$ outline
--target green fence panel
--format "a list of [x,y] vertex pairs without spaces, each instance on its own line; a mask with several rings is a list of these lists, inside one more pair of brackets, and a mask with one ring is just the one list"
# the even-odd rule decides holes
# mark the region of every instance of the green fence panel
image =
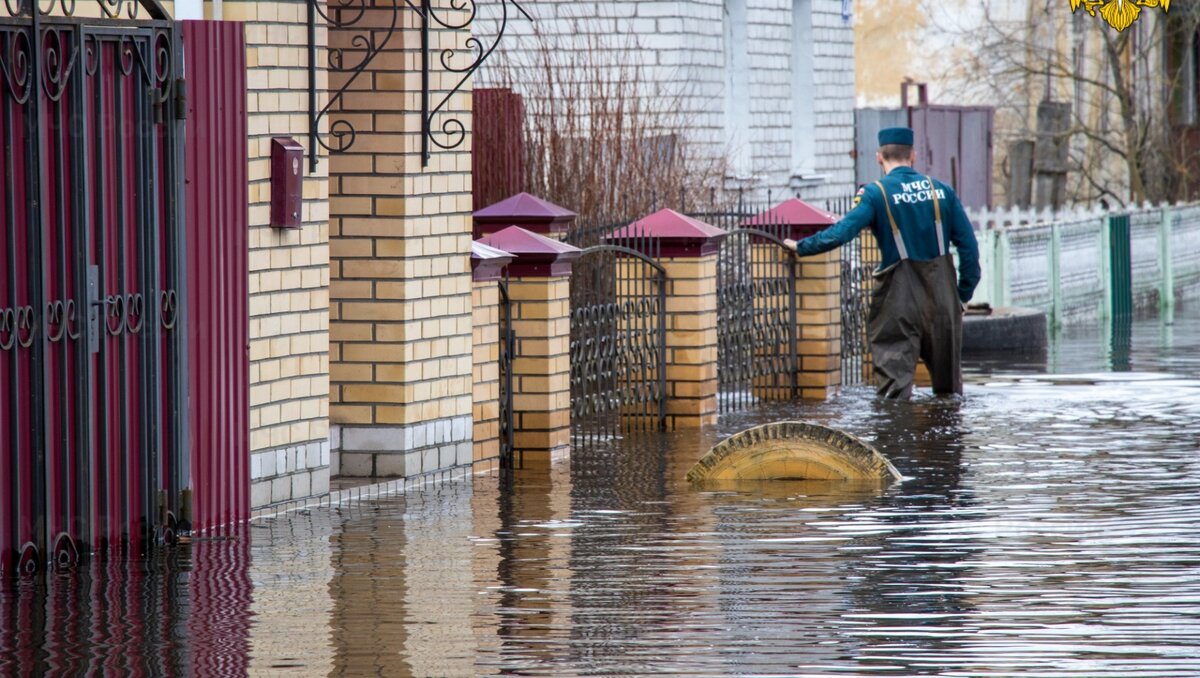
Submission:
[[1114,215],[1109,218],[1109,259],[1111,311],[1113,318],[1131,317],[1133,309],[1133,294],[1130,231],[1129,215]]

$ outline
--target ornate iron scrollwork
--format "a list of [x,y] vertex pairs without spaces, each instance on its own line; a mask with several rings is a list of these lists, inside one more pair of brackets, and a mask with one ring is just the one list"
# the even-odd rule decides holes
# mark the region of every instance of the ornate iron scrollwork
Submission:
[[138,334],[144,325],[144,301],[141,293],[107,295],[100,303],[105,307],[104,329],[111,336],[118,336],[122,334]]
[[33,306],[21,306],[14,308],[6,308],[0,309],[0,350],[9,351],[15,348],[28,348],[32,345],[36,332],[35,312]]
[[26,575],[32,575],[38,572],[42,564],[40,554],[36,545],[31,542],[26,542],[21,548],[17,568],[18,573]]
[[[118,19],[139,20],[142,7],[147,9],[150,19],[163,20],[171,18],[162,5],[156,0],[95,0],[95,4],[99,9],[102,16],[109,19]],[[46,17],[55,16],[74,17],[77,7],[77,0],[4,0],[3,7],[10,17],[30,17],[36,9],[37,16]]]
[[[64,337],[74,340],[80,338],[76,320],[76,304],[73,299],[67,300],[56,300],[47,304],[46,325],[46,334],[49,341],[55,343],[62,341]],[[59,328],[56,333],[53,328]]]
[[651,256],[624,245],[600,245],[587,248],[572,272],[571,326],[570,333],[570,374],[573,440],[580,445],[619,435],[622,431],[661,430],[665,423],[665,351],[666,327],[665,304],[666,272],[656,261],[657,253],[649,242],[631,238],[618,240],[653,252]]
[[29,100],[30,94],[33,90],[33,84],[31,75],[33,62],[31,39],[28,33],[24,31],[12,31],[8,35],[8,50],[0,50],[0,72],[7,82],[9,93],[17,106],[24,106]]
[[760,229],[778,226],[756,224],[755,228],[733,229],[722,243],[718,259],[718,377],[722,410],[731,411],[748,405],[758,398],[785,399],[793,397],[796,391],[796,335],[795,264],[791,254],[777,234]]
[[178,318],[178,296],[176,290],[171,289],[161,291],[160,310],[160,322],[163,328],[169,330],[174,329]]
[[69,534],[62,532],[55,538],[54,555],[54,563],[57,569],[63,569],[76,566],[81,562],[80,553],[75,541]]
[[[352,121],[337,116],[337,106],[347,91],[390,42],[396,31],[402,6],[400,0],[377,4],[374,0],[329,0],[328,6],[323,8],[320,0],[308,0],[310,144],[309,151],[310,170],[315,171],[318,161],[318,147],[333,153],[345,152],[356,142],[357,132]],[[498,47],[507,29],[510,5],[531,22],[533,18],[514,0],[500,0],[499,28],[493,41],[487,45],[476,36],[466,40],[467,51],[473,55],[468,64],[456,66],[455,59],[459,51],[453,48],[442,48],[439,58],[442,70],[462,76],[454,86],[432,105],[430,49],[430,31],[435,25],[448,30],[464,30],[470,28],[478,15],[478,0],[447,0],[448,6],[437,8],[433,3],[437,0],[403,0],[403,4],[417,14],[421,36],[422,165],[427,165],[431,155],[431,144],[447,151],[461,146],[466,138],[466,124],[445,109],[451,100]],[[329,72],[349,74],[337,89],[331,90],[324,106],[318,108],[316,66],[316,21],[319,16],[332,30],[356,28],[367,14],[368,9],[381,9],[392,13],[387,25],[381,28],[371,22],[349,41],[354,52],[362,55],[351,63],[346,63],[347,49],[328,48],[327,65]],[[322,140],[318,132],[320,121],[330,117],[328,140]],[[445,16],[451,12],[466,12],[466,19],[457,22]],[[444,116],[439,127],[433,124],[437,116]]]

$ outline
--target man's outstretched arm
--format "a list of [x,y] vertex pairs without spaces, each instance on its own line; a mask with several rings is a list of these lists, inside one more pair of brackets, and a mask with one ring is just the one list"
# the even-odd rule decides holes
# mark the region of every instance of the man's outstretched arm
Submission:
[[809,256],[830,251],[853,240],[861,231],[872,223],[873,215],[872,202],[865,193],[860,203],[841,220],[835,224],[813,235],[798,242],[789,240],[785,243],[794,249],[799,256]]

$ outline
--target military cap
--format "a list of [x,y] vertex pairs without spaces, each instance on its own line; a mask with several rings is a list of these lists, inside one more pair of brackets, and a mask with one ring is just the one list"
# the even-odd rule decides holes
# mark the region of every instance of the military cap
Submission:
[[914,133],[912,129],[907,127],[892,127],[881,129],[878,134],[878,142],[880,146],[891,145],[913,146],[914,142]]

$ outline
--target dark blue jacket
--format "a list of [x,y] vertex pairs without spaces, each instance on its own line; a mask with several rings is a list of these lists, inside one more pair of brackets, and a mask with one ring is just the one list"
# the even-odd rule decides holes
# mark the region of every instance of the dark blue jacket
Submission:
[[[894,169],[881,180],[890,199],[891,213],[896,221],[910,258],[916,260],[932,260],[939,256],[934,219],[934,206],[928,188],[920,185],[928,178],[911,168],[902,166]],[[875,183],[868,183],[860,193],[861,200],[840,222],[797,243],[797,254],[805,256],[827,252],[851,241],[866,227],[870,226],[881,251],[881,270],[898,262],[899,258],[881,193]],[[971,225],[954,191],[939,181],[934,180],[938,192],[944,237],[957,248],[959,259],[958,295],[963,304],[970,300],[980,279],[978,245]]]

